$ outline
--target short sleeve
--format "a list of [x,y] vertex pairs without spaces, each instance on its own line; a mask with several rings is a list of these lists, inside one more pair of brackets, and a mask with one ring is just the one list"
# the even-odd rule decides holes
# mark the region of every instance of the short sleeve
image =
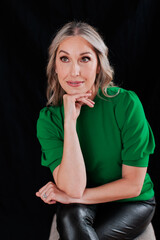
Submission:
[[49,108],[45,107],[40,112],[39,117],[37,121],[37,137],[40,143],[42,152],[41,161],[42,166],[44,166],[49,167],[52,173],[53,173],[53,171],[61,162],[63,151],[63,139],[62,135],[61,123],[59,119],[57,117]]
[[131,166],[144,167],[148,167],[149,155],[154,152],[155,144],[153,133],[144,113],[143,107],[138,97],[134,92],[130,91],[126,91],[121,94],[121,98],[117,104],[115,112],[116,112],[116,116],[119,127],[121,132],[122,146],[122,151],[121,156],[123,164]]

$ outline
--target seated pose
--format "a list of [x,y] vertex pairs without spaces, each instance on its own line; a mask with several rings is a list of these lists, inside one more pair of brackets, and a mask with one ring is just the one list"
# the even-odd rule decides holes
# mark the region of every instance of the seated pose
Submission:
[[102,38],[94,27],[82,22],[71,22],[64,25],[55,36],[49,48],[49,59],[47,69],[48,82],[47,95],[47,106],[41,110],[37,123],[37,136],[42,148],[42,165],[49,167],[53,175],[53,182],[49,182],[37,192],[36,196],[41,198],[47,204],[57,204],[57,227],[61,240],[84,240],[111,239],[126,240],[133,239],[141,234],[152,220],[155,210],[155,202],[153,184],[147,171],[149,157],[154,151],[155,145],[153,133],[148,123],[140,100],[134,92],[113,85],[113,71],[108,59],[108,50]]

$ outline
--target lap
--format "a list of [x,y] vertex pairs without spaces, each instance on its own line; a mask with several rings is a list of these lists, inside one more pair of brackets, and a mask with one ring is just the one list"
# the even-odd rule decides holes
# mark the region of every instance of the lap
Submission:
[[[57,216],[58,221],[62,221],[63,218],[63,224],[69,224],[70,228],[75,229],[79,233],[81,226],[84,230],[84,228],[89,226],[89,232],[91,227],[92,227],[95,236],[97,235],[99,239],[130,239],[134,238],[143,232],[150,222],[154,214],[155,206],[151,204],[144,201],[142,202],[124,202],[126,203],[119,202],[115,202],[100,204],[93,205],[75,204],[66,205],[60,204],[58,209]],[[62,224],[57,222],[57,226]]]
[[92,226],[94,221],[96,212],[94,207],[89,206],[82,204],[72,204],[66,205],[60,204],[58,205],[57,214],[57,229],[59,233],[60,237],[61,240],[75,240],[75,239],[79,240],[83,239],[84,240],[88,240],[92,239],[93,240],[97,240],[99,239],[97,235]]
[[154,204],[151,204],[146,201],[139,201],[135,202],[127,202],[123,203],[118,202],[103,204],[99,205],[96,218],[94,223],[94,227],[99,239],[124,239],[132,239],[140,235],[145,229],[151,221],[154,214],[155,208]]

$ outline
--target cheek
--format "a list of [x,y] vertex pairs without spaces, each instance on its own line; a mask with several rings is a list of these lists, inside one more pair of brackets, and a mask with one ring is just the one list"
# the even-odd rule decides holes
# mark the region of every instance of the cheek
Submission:
[[56,71],[58,75],[59,79],[59,80],[63,80],[68,74],[68,69],[66,65],[64,63],[63,65],[59,64],[58,66],[57,64]]
[[92,64],[88,66],[83,69],[84,70],[83,73],[89,78],[93,78],[94,81],[95,79],[95,78],[97,70],[97,64]]

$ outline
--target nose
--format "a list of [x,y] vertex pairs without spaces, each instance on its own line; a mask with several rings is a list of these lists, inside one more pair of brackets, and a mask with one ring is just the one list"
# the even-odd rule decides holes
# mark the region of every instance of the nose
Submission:
[[71,69],[71,76],[75,77],[80,75],[80,65],[79,67],[78,63],[73,63]]

